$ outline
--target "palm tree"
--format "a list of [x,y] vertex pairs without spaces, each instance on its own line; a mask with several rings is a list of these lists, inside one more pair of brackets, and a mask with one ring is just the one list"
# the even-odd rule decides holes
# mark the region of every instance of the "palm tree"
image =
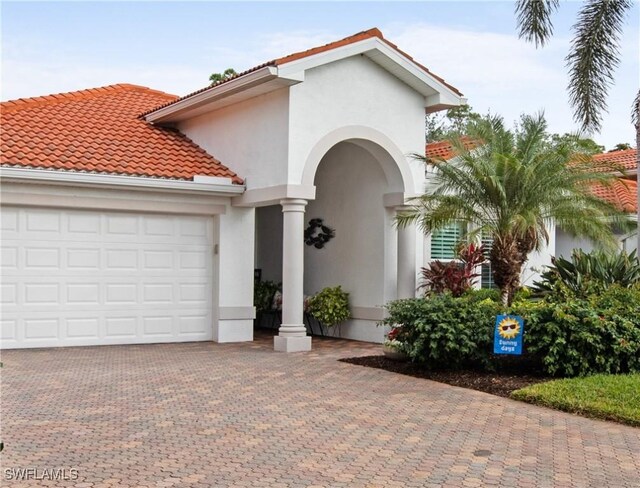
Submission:
[[471,230],[470,239],[479,235],[492,236],[493,244],[489,257],[495,283],[501,289],[503,304],[509,305],[520,284],[520,276],[530,253],[543,247],[549,240],[549,226],[554,223],[571,234],[586,237],[606,245],[615,246],[616,241],[612,230],[613,226],[624,229],[633,228],[633,222],[613,205],[594,196],[590,190],[593,184],[611,185],[617,176],[605,171],[594,171],[589,156],[575,153],[575,143],[565,140],[555,144],[550,143],[546,131],[546,122],[542,113],[534,116],[523,116],[520,124],[513,132],[505,128],[502,118],[496,116],[471,124],[469,134],[479,145],[472,149],[459,138],[451,141],[458,157],[450,161],[428,159],[420,155],[414,156],[435,168],[434,191],[416,198],[410,202],[409,210],[398,216],[397,223],[401,227],[414,222],[425,232],[432,232],[454,222],[465,223]]
[[234,68],[227,68],[224,72],[220,73],[212,73],[209,78],[211,85],[214,85],[221,82],[238,75]]
[[[613,73],[620,62],[619,45],[622,28],[633,2],[629,0],[586,0],[580,9],[577,20],[573,27],[574,35],[569,53],[566,58],[569,71],[569,97],[574,110],[575,119],[580,123],[584,131],[597,131],[601,128],[602,114],[607,108],[606,101],[609,87],[614,83]],[[516,0],[516,13],[520,37],[541,47],[553,36],[553,15],[560,5],[559,0]],[[637,116],[639,108],[636,103],[633,111]]]
[[[573,39],[570,52],[566,59],[570,70],[569,93],[576,120],[580,122],[584,131],[600,130],[602,113],[607,107],[606,101],[608,90],[613,82],[613,73],[619,62],[619,41],[626,15],[633,3],[631,0],[586,0],[578,13],[578,18],[573,28],[575,35]],[[520,37],[535,43],[536,47],[543,47],[553,34],[552,16],[559,6],[559,0],[516,0],[516,11]],[[632,118],[636,131],[636,148],[640,149],[640,89],[633,103]],[[640,150],[637,157],[637,167],[640,175]],[[640,230],[638,236],[638,247],[640,250]],[[640,186],[638,196],[640,205]]]

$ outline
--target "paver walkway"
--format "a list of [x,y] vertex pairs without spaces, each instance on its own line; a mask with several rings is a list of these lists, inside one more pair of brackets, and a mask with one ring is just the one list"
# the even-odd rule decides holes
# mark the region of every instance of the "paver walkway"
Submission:
[[[205,343],[71,348],[4,352],[2,376],[2,437],[6,449],[1,455],[2,486],[297,487],[472,487],[499,486],[512,488],[575,487],[640,487],[640,429],[582,418],[481,393],[378,370],[337,362],[336,358],[377,353],[380,346],[339,340],[315,340],[313,353],[282,354],[271,351],[269,336],[250,344],[223,344]],[[74,481],[7,481],[19,469],[31,468],[39,478],[57,468]]]

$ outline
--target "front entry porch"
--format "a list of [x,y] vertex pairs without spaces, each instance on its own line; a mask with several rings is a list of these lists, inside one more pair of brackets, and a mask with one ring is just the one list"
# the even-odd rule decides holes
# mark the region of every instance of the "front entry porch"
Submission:
[[[324,154],[316,168],[313,177],[316,194],[314,199],[284,198],[275,205],[256,208],[256,268],[260,270],[261,279],[282,283],[282,323],[274,340],[274,350],[287,352],[310,351],[312,339],[308,334],[304,318],[304,300],[325,288],[339,286],[350,295],[351,318],[339,327],[328,329],[328,335],[371,342],[383,342],[384,330],[376,324],[385,317],[383,305],[394,298],[415,296],[417,270],[421,257],[416,251],[422,247],[416,243],[419,238],[414,227],[397,229],[394,224],[395,215],[403,210],[405,202],[404,181],[394,158],[370,141],[348,140],[337,144]],[[304,234],[310,220],[319,218],[335,231],[335,237],[320,248],[305,244]]]

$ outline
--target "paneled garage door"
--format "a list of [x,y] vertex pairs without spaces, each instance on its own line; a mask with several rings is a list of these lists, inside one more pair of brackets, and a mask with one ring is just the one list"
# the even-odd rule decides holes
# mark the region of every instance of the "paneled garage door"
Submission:
[[6,207],[2,207],[2,298],[1,347],[9,348],[143,343],[212,340],[213,288],[213,220],[209,217]]

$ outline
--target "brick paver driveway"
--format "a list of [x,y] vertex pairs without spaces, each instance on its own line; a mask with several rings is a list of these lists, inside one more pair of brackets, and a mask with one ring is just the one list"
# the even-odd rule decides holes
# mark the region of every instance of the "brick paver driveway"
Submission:
[[[315,340],[313,353],[284,354],[272,352],[268,336],[254,343],[226,345],[210,343],[75,348],[3,352],[2,395],[2,485],[55,486],[237,486],[292,487],[305,486],[350,487],[355,486],[440,487],[475,486],[532,487],[640,487],[640,429],[586,419],[446,385],[338,362],[337,358],[378,352],[378,346],[345,341]],[[16,468],[33,468],[39,478],[61,467],[73,481],[6,482],[17,474]]]

